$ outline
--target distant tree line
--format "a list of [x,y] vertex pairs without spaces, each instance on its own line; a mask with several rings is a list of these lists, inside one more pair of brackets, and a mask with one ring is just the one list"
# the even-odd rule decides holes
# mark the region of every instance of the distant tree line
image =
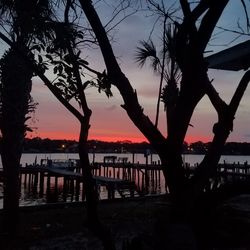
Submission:
[[[44,139],[37,137],[33,138],[26,138],[24,142],[23,152],[28,153],[77,153],[78,149],[78,142],[74,140],[55,140],[47,138]],[[138,143],[134,143],[130,141],[122,141],[110,142],[95,140],[89,140],[88,142],[89,152],[91,153],[95,152],[96,153],[144,153],[148,152],[155,153],[155,152],[149,143],[145,142]],[[250,155],[250,143],[244,142],[229,142],[224,145],[223,154],[226,155]],[[189,144],[185,142],[183,146],[183,152],[187,154],[206,154],[212,142],[205,143],[201,141],[197,141]],[[0,141],[0,151],[1,149],[1,139]]]
[[[250,155],[250,143],[244,142],[227,142],[224,146],[222,153],[224,155]],[[198,141],[185,146],[187,147],[185,149],[186,153],[202,154],[206,154],[206,153],[211,145],[211,142],[206,143],[200,142],[202,141]]]

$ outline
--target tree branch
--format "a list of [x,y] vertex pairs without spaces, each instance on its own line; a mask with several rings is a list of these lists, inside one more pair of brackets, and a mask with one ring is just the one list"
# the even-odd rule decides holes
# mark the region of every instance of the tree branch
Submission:
[[107,68],[108,76],[112,84],[116,86],[119,90],[124,101],[123,107],[127,112],[129,116],[134,123],[137,127],[152,144],[156,150],[160,150],[160,145],[165,144],[165,139],[158,129],[154,125],[147,116],[145,116],[141,107],[138,102],[137,95],[133,89],[130,83],[121,70],[114,55],[111,45],[109,41],[105,30],[90,0],[79,0],[83,10],[95,34],[97,39]]
[[19,50],[15,43],[14,43],[7,37],[1,32],[0,33],[0,38],[16,51],[17,53],[22,59],[44,83],[55,96],[80,122],[83,117],[81,113],[76,109],[64,98],[62,96],[60,92],[57,87],[55,87],[45,75],[41,72],[40,68],[24,54]]
[[187,0],[180,0],[180,4],[183,12],[184,17],[186,17],[190,15],[191,13],[190,6]]
[[210,6],[207,12],[204,17],[203,16],[198,32],[198,36],[203,39],[200,39],[199,42],[200,50],[203,52],[205,49],[210,39],[216,25],[218,21],[221,16],[223,11],[228,3],[229,0],[224,0],[218,1],[212,0],[210,4],[209,3]]
[[237,110],[241,100],[247,87],[250,80],[250,70],[248,70],[244,75],[237,88],[233,96],[229,105],[229,108],[231,112],[233,115],[235,114]]
[[[79,71],[79,64],[78,64],[76,56],[73,50],[72,46],[68,37],[67,38],[67,49],[72,60],[71,61],[73,69],[73,73],[76,79],[76,85],[83,111],[85,119],[89,121],[92,112],[89,108],[87,103],[86,98],[84,91],[84,89]],[[69,25],[69,12],[71,4],[71,0],[67,0],[66,7],[65,5],[64,19],[66,25]],[[87,124],[89,127],[89,122]],[[67,34],[64,35],[67,36]]]
[[205,91],[211,102],[217,112],[219,116],[225,112],[225,109],[229,107],[228,106],[221,98],[209,79],[208,78],[205,84]]
[[220,116],[218,123],[214,125],[214,137],[209,149],[206,155],[195,172],[191,180],[193,187],[192,191],[194,192],[194,195],[197,195],[197,190],[203,190],[209,178],[213,177],[216,173],[218,163],[220,159],[223,147],[229,135],[232,130],[232,126],[235,114],[245,91],[250,81],[250,70],[245,73],[240,82],[232,98],[230,103],[224,113],[224,116]]

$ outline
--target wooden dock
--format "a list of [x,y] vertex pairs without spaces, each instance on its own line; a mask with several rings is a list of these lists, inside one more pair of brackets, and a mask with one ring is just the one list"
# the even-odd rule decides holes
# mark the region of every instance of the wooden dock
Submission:
[[[132,164],[123,159],[115,162],[111,158],[106,161],[92,164],[92,174],[102,199],[113,199],[119,197],[130,197],[151,194],[165,193],[165,180],[163,176],[162,170],[164,166],[153,164]],[[29,194],[38,199],[45,199],[47,203],[62,201],[85,201],[84,181],[81,171],[78,165],[72,164],[67,167],[58,167],[58,162],[56,166],[51,162],[50,165],[46,164],[27,165],[20,168],[20,180],[22,193]],[[247,162],[243,164],[238,163],[230,164],[224,163],[218,165],[216,177],[211,180],[207,188],[212,188],[226,182],[241,179],[250,180],[250,166]],[[193,172],[197,165],[193,166],[186,165],[187,172],[187,176],[192,176]],[[3,178],[3,172],[0,168],[0,183]]]
[[[67,199],[67,193],[71,193],[71,201],[76,200],[77,202],[80,198],[80,190],[82,190],[81,200],[85,200],[84,183],[83,175],[80,173],[79,168],[75,167],[67,168],[57,168],[52,165],[48,166],[44,165],[28,165],[25,167],[20,167],[20,181],[23,185],[25,189],[32,191],[36,190],[41,198],[45,193],[48,198],[54,200],[55,197],[51,197],[51,190],[52,188],[57,195],[60,184],[62,185],[63,196],[63,200],[66,201]],[[104,176],[99,176],[93,175],[93,180],[94,178],[96,185],[98,191],[101,187],[105,187],[107,192],[107,199],[115,199],[115,193],[117,193],[123,198],[130,196],[133,197],[135,193],[139,194],[140,193],[136,186],[135,182],[131,180]],[[0,181],[3,177],[3,172],[4,171],[0,170]],[[97,173],[96,168],[93,168],[93,172]]]
[[[125,194],[125,190],[129,190],[132,197],[133,195],[134,197],[134,193],[136,190],[136,186],[134,182],[126,180],[101,176],[92,176],[95,181],[95,182],[98,187],[103,186],[107,188],[108,195],[108,199],[114,199],[115,197],[115,191],[118,191],[120,195],[124,198],[125,197],[124,192]],[[76,181],[82,182],[84,181],[83,176],[81,173],[60,169],[52,168],[48,168],[48,174],[53,175],[58,177],[62,177],[73,180],[78,180]]]

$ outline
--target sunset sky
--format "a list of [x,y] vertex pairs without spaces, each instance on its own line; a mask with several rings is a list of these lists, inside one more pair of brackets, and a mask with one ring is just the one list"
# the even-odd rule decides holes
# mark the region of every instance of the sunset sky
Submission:
[[[154,121],[159,83],[159,76],[153,73],[150,67],[139,68],[136,64],[134,57],[136,49],[139,40],[147,40],[151,27],[152,21],[141,13],[137,13],[127,19],[120,24],[113,33],[114,37],[113,47],[122,69],[137,92],[141,104],[146,114]],[[87,90],[87,97],[89,105],[93,112],[91,120],[90,139],[95,139],[107,141],[128,140],[137,142],[146,140],[130,120],[125,112],[120,106],[123,102],[117,90],[112,86],[114,96],[108,99],[103,93],[99,94],[97,89],[92,88]],[[79,123],[52,95],[39,79],[35,78],[33,81],[33,86],[32,95],[35,101],[39,103],[33,119],[31,125],[37,128],[28,137],[34,137],[38,136],[43,138],[62,139],[78,139],[79,129]],[[208,141],[212,139],[212,127],[217,118],[215,113],[206,96],[198,106],[191,121],[192,127],[190,125],[186,141],[191,142],[199,140]],[[248,88],[237,113],[234,125],[234,130],[228,141],[233,141],[250,142],[250,88]],[[231,96],[244,72],[243,71],[235,72],[213,70],[209,70],[209,76],[214,79],[214,85],[222,97],[228,102]],[[228,6],[223,17],[220,21],[220,25],[229,28],[237,27],[237,20],[245,22],[243,9],[239,1],[232,0]],[[231,34],[218,32],[212,41],[209,50],[216,52],[225,49],[225,44],[232,39]],[[93,51],[88,51],[87,60],[91,63],[91,67],[96,68],[100,71],[104,71],[104,66],[100,52],[97,50]],[[161,104],[160,124],[159,125],[160,129],[165,136],[166,128],[165,113]],[[245,36],[238,39],[233,43],[229,45],[231,46],[250,38]],[[103,18],[108,12],[101,8],[97,9]],[[248,8],[250,5],[247,0]]]

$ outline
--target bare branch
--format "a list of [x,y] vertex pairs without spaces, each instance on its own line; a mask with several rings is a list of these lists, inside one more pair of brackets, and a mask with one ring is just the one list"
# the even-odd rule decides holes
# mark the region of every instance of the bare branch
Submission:
[[105,31],[109,32],[116,27],[122,22],[129,17],[133,15],[138,11],[136,10],[128,14],[122,18],[112,26],[108,29]]
[[91,72],[97,75],[97,76],[103,74],[91,68],[85,64],[84,65],[80,65],[85,68]]
[[242,30],[240,31],[235,30],[231,29],[228,29],[224,27],[218,26],[215,27],[223,31],[234,33],[238,35],[250,36],[250,33],[247,33]]
[[244,0],[241,0],[241,2],[243,6],[246,18],[247,26],[248,31],[250,27],[250,25],[249,18],[247,8]]

